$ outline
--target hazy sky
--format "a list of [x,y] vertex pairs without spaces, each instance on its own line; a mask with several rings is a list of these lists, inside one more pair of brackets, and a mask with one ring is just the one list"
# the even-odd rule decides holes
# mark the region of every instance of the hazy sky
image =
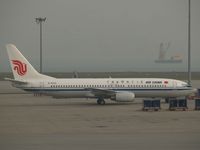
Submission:
[[[79,71],[168,71],[187,71],[187,36],[188,8],[188,0],[0,0],[0,72],[10,72],[11,70],[9,65],[8,58],[5,48],[6,43],[13,43],[24,55],[37,70],[39,70],[39,25],[35,23],[35,17],[47,17],[43,30],[43,68],[45,72],[53,72],[60,71],[64,72]],[[200,71],[200,46],[200,0],[191,0],[191,36],[192,68],[193,71]],[[159,46],[161,42],[170,42],[171,44],[167,52],[168,58],[178,53],[183,55],[183,62],[175,64],[157,64],[153,61],[158,58]]]

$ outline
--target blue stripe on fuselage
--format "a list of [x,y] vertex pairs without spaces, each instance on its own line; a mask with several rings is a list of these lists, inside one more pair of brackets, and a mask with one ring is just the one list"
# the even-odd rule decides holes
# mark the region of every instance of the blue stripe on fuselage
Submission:
[[[121,89],[122,88],[118,89],[117,88],[113,89],[103,89],[101,90],[106,90],[121,91],[160,91],[175,90],[192,90],[188,88],[165,88],[149,89],[145,88],[145,89],[143,88],[139,89],[135,89],[131,88],[133,89],[127,88],[129,89],[125,88]],[[23,88],[23,90],[28,91],[32,91],[34,92],[41,91],[39,92],[44,91],[90,91],[89,89],[79,88],[80,89],[76,88],[78,89],[61,88]]]

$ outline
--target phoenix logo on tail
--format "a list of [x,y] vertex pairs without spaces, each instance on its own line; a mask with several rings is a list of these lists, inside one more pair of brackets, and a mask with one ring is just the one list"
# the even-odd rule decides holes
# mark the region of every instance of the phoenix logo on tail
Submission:
[[26,74],[27,70],[27,65],[26,64],[21,62],[22,61],[16,60],[12,60],[12,62],[14,66],[14,68],[13,68],[16,72],[17,70],[18,75],[22,76]]

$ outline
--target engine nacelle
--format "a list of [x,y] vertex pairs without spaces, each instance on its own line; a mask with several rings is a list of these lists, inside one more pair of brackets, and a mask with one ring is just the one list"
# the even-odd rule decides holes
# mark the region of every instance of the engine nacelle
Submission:
[[134,93],[128,92],[118,92],[120,93],[116,93],[116,95],[112,98],[111,99],[116,101],[119,102],[130,102],[134,101],[135,95]]

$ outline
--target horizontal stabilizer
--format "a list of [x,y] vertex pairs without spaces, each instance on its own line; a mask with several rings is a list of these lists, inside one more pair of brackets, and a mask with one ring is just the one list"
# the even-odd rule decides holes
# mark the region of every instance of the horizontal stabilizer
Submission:
[[12,82],[18,84],[27,84],[29,82],[23,81],[21,81],[9,78],[4,78],[4,80]]

